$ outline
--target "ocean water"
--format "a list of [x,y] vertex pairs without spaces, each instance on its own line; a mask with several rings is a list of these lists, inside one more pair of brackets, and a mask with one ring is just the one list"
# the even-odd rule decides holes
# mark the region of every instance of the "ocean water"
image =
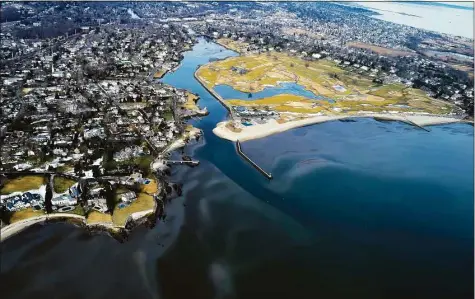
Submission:
[[376,2],[372,1],[356,2],[379,13],[375,18],[399,24],[407,25],[417,28],[458,36],[466,37],[473,40],[474,17],[473,2],[454,2],[446,3],[448,6],[441,3],[420,3],[408,1],[395,2],[387,1],[382,1]]
[[196,67],[212,58],[236,54],[202,39],[186,57],[177,72],[167,74],[162,80],[179,88],[186,88],[200,95],[199,105],[208,107],[210,115],[192,123],[204,130],[204,139],[185,148],[185,153],[202,162],[198,168],[174,167],[170,180],[183,183],[183,195],[166,206],[167,217],[153,229],[140,228],[132,233],[128,242],[121,244],[103,234],[92,236],[68,224],[34,226],[1,244],[1,264],[2,298],[151,298],[452,298],[473,298],[473,162],[473,127],[466,124],[432,126],[429,133],[399,122],[380,122],[370,119],[359,119],[354,122],[330,122],[296,129],[242,144],[243,151],[275,177],[270,182],[237,155],[234,144],[215,136],[212,131],[216,123],[226,118],[226,110],[192,77]]
[[252,93],[248,93],[237,90],[232,87],[228,85],[218,85],[213,88],[216,92],[226,100],[232,99],[249,100],[256,100],[282,94],[289,94],[293,95],[302,96],[309,99],[318,100],[325,100],[335,102],[330,99],[328,99],[320,95],[317,95],[310,91],[306,89],[300,84],[287,82],[288,83],[282,83],[276,86],[268,87],[261,91]]

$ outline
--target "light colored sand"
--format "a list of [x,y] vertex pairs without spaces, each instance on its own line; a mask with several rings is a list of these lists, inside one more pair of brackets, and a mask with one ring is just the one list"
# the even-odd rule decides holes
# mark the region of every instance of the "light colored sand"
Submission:
[[139,212],[132,213],[129,217],[133,219],[133,220],[137,220],[139,219],[147,216],[154,213],[155,209],[156,208],[152,209],[151,209]]
[[[61,213],[55,213],[31,218],[16,222],[8,225],[2,228],[0,234],[0,243],[20,232],[33,225],[37,223],[41,223],[49,219],[60,218],[73,218],[80,219],[85,224],[89,227],[102,227],[110,229],[116,229],[125,226],[114,226],[114,224],[105,222],[86,223],[86,217],[75,214]],[[153,209],[132,213],[129,218],[136,220],[147,216],[155,212],[155,206]],[[128,218],[127,222],[130,220]]]
[[411,115],[379,114],[376,113],[372,114],[342,115],[326,116],[326,115],[310,117],[305,119],[286,122],[280,124],[275,120],[271,120],[264,124],[259,124],[251,126],[243,126],[241,132],[234,132],[225,127],[227,122],[222,122],[218,123],[216,128],[212,131],[219,137],[232,141],[238,140],[243,141],[261,138],[274,134],[286,131],[294,128],[330,121],[347,118],[364,117],[368,118],[377,117],[384,118],[388,120],[401,121],[410,121],[418,125],[423,126],[449,123],[462,122],[458,118],[434,116],[430,115]]
[[6,226],[1,229],[0,238],[0,242],[2,242],[8,238],[22,231],[28,227],[34,224],[44,222],[45,220],[57,218],[74,218],[81,219],[84,223],[86,217],[75,214],[60,213],[56,214],[52,214],[41,216],[31,218],[16,222]]

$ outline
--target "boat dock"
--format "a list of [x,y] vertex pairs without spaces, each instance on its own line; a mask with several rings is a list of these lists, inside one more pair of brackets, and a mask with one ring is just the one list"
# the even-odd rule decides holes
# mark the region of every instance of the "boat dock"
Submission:
[[241,145],[238,139],[236,142],[236,148],[239,155],[240,155],[246,160],[253,166],[262,174],[269,180],[273,178],[272,175],[264,170],[254,162],[246,155],[242,152]]

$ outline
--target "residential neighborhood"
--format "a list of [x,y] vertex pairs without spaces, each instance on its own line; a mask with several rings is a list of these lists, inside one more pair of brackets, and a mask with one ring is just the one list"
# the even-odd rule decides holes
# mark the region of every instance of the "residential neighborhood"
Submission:
[[[206,2],[194,3],[141,2],[112,5],[101,3],[82,3],[27,2],[3,4],[0,56],[2,60],[0,97],[0,135],[1,141],[0,158],[2,222],[8,223],[15,213],[28,210],[24,218],[43,213],[75,213],[92,217],[97,222],[112,222],[115,212],[147,202],[138,209],[154,209],[166,183],[163,174],[169,153],[200,135],[200,130],[186,126],[186,120],[208,115],[208,108],[198,106],[199,96],[163,83],[159,79],[178,68],[186,51],[190,50],[200,36],[215,41],[227,40],[226,47],[242,54],[284,52],[307,61],[330,61],[347,71],[371,77],[375,84],[399,83],[420,89],[428,96],[455,104],[453,114],[460,118],[470,118],[473,113],[473,47],[467,38],[439,34],[404,25],[385,22],[372,17],[376,12],[361,7],[332,3],[253,3],[239,4]],[[241,119],[240,127],[263,123],[270,119],[278,120],[280,112],[268,107],[250,107],[232,104],[231,111]],[[232,65],[232,71],[237,75],[245,75],[247,69]],[[332,86],[338,92],[345,92],[345,86]],[[25,187],[19,187],[18,181],[27,182]]]

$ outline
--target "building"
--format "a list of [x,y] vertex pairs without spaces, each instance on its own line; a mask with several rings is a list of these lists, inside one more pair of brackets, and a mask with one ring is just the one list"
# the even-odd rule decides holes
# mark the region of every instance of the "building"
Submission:
[[77,203],[77,199],[72,197],[68,195],[62,195],[51,199],[52,206],[67,206],[76,205]]
[[121,201],[126,202],[131,202],[135,200],[137,198],[135,192],[131,191],[121,194]]

